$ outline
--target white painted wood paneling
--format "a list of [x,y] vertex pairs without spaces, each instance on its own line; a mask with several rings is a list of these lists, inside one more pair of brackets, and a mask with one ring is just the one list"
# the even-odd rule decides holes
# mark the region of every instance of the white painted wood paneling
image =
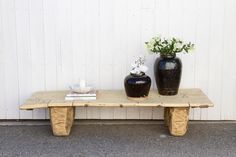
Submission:
[[[209,61],[208,59],[210,58],[209,53],[209,47],[210,41],[209,43],[210,37],[210,21],[211,15],[210,17],[211,8],[210,1],[197,1],[197,6],[198,10],[197,13],[196,34],[196,41],[197,49],[195,66],[195,85],[196,87],[200,87],[207,95],[208,93],[209,73]],[[198,119],[200,120],[207,119],[207,114],[208,110],[204,109],[195,109],[194,112],[194,119]]]
[[[29,1],[29,17],[30,45],[30,50],[32,67],[31,76],[32,81],[31,79],[32,86],[31,84],[32,90],[33,92],[43,90],[45,90],[46,81],[45,78],[45,49],[44,38],[45,34],[44,29],[44,17],[43,10],[44,12],[43,4],[43,0],[37,0],[33,1]],[[44,109],[38,109],[33,111],[33,119],[45,119],[46,115],[46,110]],[[28,63],[27,61],[24,62]]]
[[[45,57],[45,90],[56,90],[58,86],[57,77],[57,54],[56,35],[56,10],[55,3],[56,5],[56,0],[43,0],[43,15],[44,21],[43,25],[44,29],[44,41],[45,49],[44,47]],[[46,113],[46,117],[48,120],[49,116],[49,112],[47,108]]]
[[[224,6],[224,2],[220,0],[216,0],[215,2],[214,0],[214,5],[211,6],[211,10],[210,17],[211,15],[210,37],[210,41],[209,56],[211,56],[208,61],[209,63],[209,76],[208,91],[208,95],[210,99],[214,100],[215,106],[215,107],[208,110],[208,119],[211,119],[216,120],[221,118],[221,104],[222,96],[221,98],[222,90],[222,83],[221,83],[224,76],[225,75],[219,75],[222,71],[222,59],[224,55],[224,24],[222,24],[222,21],[224,21],[224,13],[225,9]],[[221,64],[215,64],[215,62],[219,63]]]
[[5,104],[0,104],[5,106],[5,114],[4,114],[7,119],[19,119],[19,82],[18,75],[19,77],[18,66],[18,61],[16,33],[16,18],[15,9],[16,11],[14,0],[10,0],[8,1],[2,0],[1,3],[2,28],[2,32],[1,36],[3,36],[3,42],[2,49],[4,56],[4,72],[5,88],[2,90],[5,90]]
[[[40,90],[47,90],[66,89],[70,84],[75,83],[80,79],[86,79],[88,83],[99,89],[124,89],[123,84],[124,77],[129,73],[131,63],[136,55],[145,54],[149,68],[148,74],[152,79],[152,89],[156,89],[153,71],[153,64],[157,56],[148,54],[145,47],[144,42],[148,40],[153,36],[159,34],[163,36],[174,36],[192,41],[196,44],[196,52],[186,55],[182,54],[178,55],[182,60],[183,68],[181,87],[186,88],[196,87],[201,89],[215,102],[215,107],[210,109],[191,109],[190,118],[197,120],[236,120],[236,63],[234,59],[236,55],[235,41],[236,31],[236,1],[232,0],[207,0],[203,1],[199,0],[0,0],[0,115],[0,119],[42,119],[49,118],[48,110],[19,111],[19,104],[23,103],[33,92]],[[78,107],[76,118],[81,119],[163,119],[163,108],[137,108],[133,107],[123,108],[116,108]]]
[[234,38],[236,35],[235,24],[236,26],[236,19],[235,15],[236,15],[235,5],[235,1],[233,0],[228,0],[227,2],[226,0],[224,5],[225,7],[223,23],[224,23],[223,48],[222,65],[222,69],[221,74],[223,74],[222,81],[222,85],[221,89],[222,93],[221,108],[221,119],[224,120],[236,119],[236,108],[235,110],[236,98],[235,94],[236,88],[236,63],[234,58],[235,56],[236,49],[235,45]]
[[2,89],[0,91],[0,119],[5,119],[7,118],[6,113],[6,97],[5,93],[6,95],[5,88],[6,88],[5,85],[5,56],[3,44],[4,43],[3,32],[3,19],[2,17],[3,13],[2,9],[3,5],[1,1],[0,2],[0,85]]
[[[22,104],[27,98],[31,96],[32,92],[32,62],[30,44],[30,25],[29,20],[30,22],[29,11],[29,2],[28,0],[24,0],[22,1],[15,1],[16,13],[16,33],[17,47],[18,63],[18,67],[19,75],[18,73],[19,87],[19,103]],[[23,119],[31,119],[33,114],[32,111],[27,111],[21,110],[20,113],[20,118]]]

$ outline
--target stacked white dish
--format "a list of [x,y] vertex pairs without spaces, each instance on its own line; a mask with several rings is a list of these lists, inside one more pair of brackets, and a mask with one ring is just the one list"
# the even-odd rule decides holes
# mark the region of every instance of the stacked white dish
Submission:
[[70,92],[65,96],[65,100],[96,100],[96,89],[95,91],[92,87],[86,86],[86,84],[84,80],[81,80],[79,85],[75,85],[68,87],[70,88]]

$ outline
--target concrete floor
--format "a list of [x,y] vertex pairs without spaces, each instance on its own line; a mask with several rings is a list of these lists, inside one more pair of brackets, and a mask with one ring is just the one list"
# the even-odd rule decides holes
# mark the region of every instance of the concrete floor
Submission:
[[176,137],[170,136],[166,127],[162,123],[152,124],[149,123],[133,124],[108,124],[104,123],[86,125],[87,124],[74,125],[70,137],[56,137],[52,135],[50,126],[46,124],[38,125],[8,125],[10,126],[0,125],[0,156],[13,157],[17,156],[28,157],[35,157],[39,156],[48,157],[74,157],[72,156],[81,157],[156,157],[154,156],[163,157],[224,157],[236,157],[236,123],[190,123],[188,133],[183,137]]

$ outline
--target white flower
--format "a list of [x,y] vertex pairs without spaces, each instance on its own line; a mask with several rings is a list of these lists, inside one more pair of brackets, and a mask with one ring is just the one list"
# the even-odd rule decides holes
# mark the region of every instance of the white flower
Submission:
[[161,48],[157,45],[156,47],[155,45],[155,49],[158,50]]
[[162,39],[158,36],[153,38],[155,41],[156,42],[160,42],[161,40]]
[[143,72],[144,73],[149,69],[144,65],[145,59],[145,57],[140,55],[141,56],[138,56],[134,63],[131,64],[132,68],[133,69],[129,72],[132,74],[137,74],[138,75],[142,73]]
[[176,38],[176,42],[180,42],[182,41],[178,38]]
[[162,38],[159,36],[155,36],[157,37],[153,37],[149,42],[145,42],[147,47],[149,51],[150,52],[163,54],[170,53],[174,53],[172,54],[178,53],[184,51],[187,53],[190,51],[192,51],[194,48],[194,44],[190,43],[192,42],[186,43],[184,42],[178,38]]
[[133,68],[137,67],[137,64],[136,63],[132,63],[131,65]]
[[132,74],[139,74],[140,73],[137,68],[134,69],[129,72]]
[[177,49],[181,49],[182,48],[182,44],[180,43],[175,43],[174,46],[174,50]]
[[144,65],[141,65],[139,68],[140,71],[145,73],[148,69],[148,67]]
[[189,51],[193,51],[194,49],[194,45],[191,45],[189,49]]
[[149,43],[152,45],[154,45],[156,42],[155,38],[151,39],[151,41]]
[[167,40],[168,44],[171,44],[173,42],[171,41],[173,40],[169,39]]
[[153,44],[149,42],[147,45],[147,48],[152,51],[154,50],[154,44]]

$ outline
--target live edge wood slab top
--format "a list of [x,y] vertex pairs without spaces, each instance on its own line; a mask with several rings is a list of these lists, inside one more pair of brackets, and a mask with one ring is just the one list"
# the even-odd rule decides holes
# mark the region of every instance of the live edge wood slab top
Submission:
[[29,110],[37,108],[60,107],[74,106],[83,107],[94,106],[99,107],[135,107],[133,106],[142,107],[182,107],[194,107],[192,108],[198,107],[202,108],[213,107],[213,104],[203,92],[199,89],[193,88],[195,89],[180,89],[178,95],[172,96],[162,96],[158,94],[157,90],[150,91],[149,96],[145,99],[136,99],[132,100],[128,99],[126,95],[124,90],[99,90],[97,93],[97,100],[87,101],[65,101],[64,98],[68,91],[50,91],[36,92],[19,108],[25,110]]

